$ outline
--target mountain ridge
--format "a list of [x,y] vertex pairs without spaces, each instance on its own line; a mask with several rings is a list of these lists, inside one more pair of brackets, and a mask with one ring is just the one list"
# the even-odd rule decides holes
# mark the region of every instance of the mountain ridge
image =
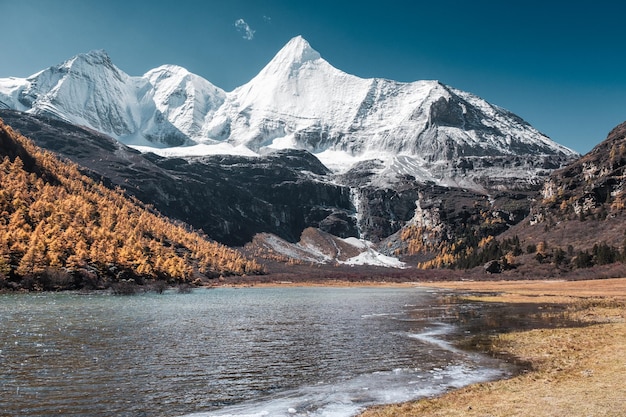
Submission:
[[[397,155],[411,160],[401,168],[418,178],[421,170],[437,169],[436,164],[471,157],[516,155],[530,158],[540,155],[573,158],[579,155],[549,139],[513,113],[488,103],[476,96],[435,81],[400,82],[378,78],[363,79],[334,68],[300,35],[289,41],[253,79],[229,93],[179,66],[167,65],[156,68],[139,77],[131,77],[116,67],[102,50],[78,55],[60,65],[51,67],[24,79],[10,78],[0,79],[0,100],[5,107],[37,114],[47,114],[77,124],[89,127],[131,145],[143,145],[156,152],[176,152],[181,156],[248,152],[261,154],[277,149],[295,148],[308,150],[335,171],[347,171],[366,160],[382,159],[387,165],[398,164]],[[446,184],[446,170],[437,173],[436,180]],[[386,175],[398,177],[398,172],[387,170]]]
[[[519,117],[476,96],[430,79],[406,83],[378,78],[363,79],[334,68],[302,37],[294,38],[249,82],[228,93],[177,65],[164,65],[133,78],[116,68],[103,50],[85,54],[25,79],[0,79],[0,100],[12,103],[26,113],[3,112],[30,137],[93,170],[94,176],[121,187],[166,214],[200,228],[222,243],[244,246],[259,233],[272,233],[291,243],[299,242],[305,229],[312,227],[344,239],[355,238],[372,241],[384,255],[411,254],[411,247],[432,246],[433,239],[466,237],[466,245],[473,245],[478,228],[483,235],[511,227],[526,216],[545,179],[552,171],[568,164],[578,154],[544,136]],[[78,111],[59,118],[100,132],[100,137],[42,118],[35,120],[25,116],[56,116],[25,104],[38,102]],[[85,122],[78,102],[91,103],[108,124],[115,124],[119,134],[103,132]],[[420,215],[439,219],[441,233],[433,235],[423,229]],[[37,79],[42,74],[62,88],[37,91]],[[125,141],[144,153],[133,152],[123,145]],[[23,100],[29,90],[33,100]],[[97,101],[100,90],[105,99]],[[75,115],[82,123],[70,120]]]

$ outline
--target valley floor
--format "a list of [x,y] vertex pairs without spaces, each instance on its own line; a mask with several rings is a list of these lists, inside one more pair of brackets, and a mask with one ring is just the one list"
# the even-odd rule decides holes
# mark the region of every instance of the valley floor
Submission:
[[579,323],[575,326],[536,329],[491,335],[480,343],[487,343],[480,347],[494,355],[504,357],[526,365],[527,370],[509,379],[472,385],[439,397],[396,405],[375,407],[363,413],[360,417],[447,416],[581,416],[626,416],[626,331],[626,278],[585,281],[519,281],[473,282],[439,282],[425,285],[456,290],[464,297],[489,302],[517,304],[522,303],[545,305],[562,304],[565,308],[561,313],[550,311],[545,314],[555,314],[564,323],[572,320]]

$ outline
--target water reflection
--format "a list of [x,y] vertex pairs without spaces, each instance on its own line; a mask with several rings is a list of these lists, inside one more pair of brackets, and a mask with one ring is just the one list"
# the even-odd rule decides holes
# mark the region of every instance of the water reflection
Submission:
[[[508,303],[473,301],[468,301],[468,296],[485,295],[495,295],[472,293],[462,294],[442,291],[441,296],[437,300],[436,313],[441,323],[453,324],[453,331],[448,332],[441,337],[467,349],[486,352],[490,347],[490,338],[494,335],[515,331],[520,331],[534,329],[547,329],[561,327],[576,327],[589,325],[572,318],[567,306],[560,303]],[[411,312],[412,319],[421,320],[425,318],[422,311],[418,309]],[[527,366],[514,358],[504,357],[506,359],[521,366]],[[432,319],[434,313],[430,310],[425,316]]]

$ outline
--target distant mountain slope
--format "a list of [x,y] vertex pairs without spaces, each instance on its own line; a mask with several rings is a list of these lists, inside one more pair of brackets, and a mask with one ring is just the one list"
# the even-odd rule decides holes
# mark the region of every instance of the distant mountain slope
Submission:
[[[595,147],[587,154],[563,168],[555,171],[546,180],[541,192],[531,204],[528,217],[497,236],[482,235],[483,239],[469,251],[462,252],[452,250],[452,245],[446,245],[443,251],[439,250],[433,264],[460,267],[472,267],[484,264],[488,272],[505,272],[513,276],[538,277],[565,275],[588,277],[592,274],[596,276],[624,276],[626,255],[626,122],[612,130],[606,139]],[[590,273],[587,268],[611,265]]]
[[40,289],[80,288],[86,286],[98,287],[129,278],[137,282],[160,279],[175,282],[187,282],[231,274],[253,274],[263,271],[259,265],[242,257],[238,252],[213,242],[151,211],[136,201],[131,201],[120,192],[110,190],[80,173],[76,165],[59,161],[53,154],[41,150],[0,121],[0,225],[0,287]]
[[[572,244],[578,249],[589,249],[595,244],[602,242],[621,247],[626,236],[626,161],[626,122],[612,129],[605,140],[592,149],[589,153],[562,169],[555,171],[546,182],[542,190],[541,199],[531,209],[531,217],[528,225],[537,228],[543,227],[547,229],[545,239],[556,244],[560,241],[560,245]],[[566,239],[559,238],[560,233]]]
[[[539,158],[556,158],[548,164],[559,166],[562,161],[576,157],[576,153],[554,142],[512,113],[470,94],[434,81],[399,82],[381,79],[362,79],[334,68],[300,36],[287,43],[258,75],[244,85],[228,93],[180,67],[169,65],[154,69],[139,77],[129,76],[113,65],[109,57],[101,50],[79,55],[24,79],[12,78],[0,79],[0,106],[35,114],[50,115],[74,124],[86,126],[129,144],[166,148],[182,145],[201,144],[205,146],[186,146],[175,150],[178,155],[228,153],[265,153],[270,150],[296,148],[310,151],[332,170],[344,172],[367,160],[379,161],[374,176],[393,179],[407,174],[422,182],[435,182],[441,185],[481,187],[485,177],[530,179],[541,172],[532,162]],[[490,159],[518,157],[518,161],[497,170],[489,170]],[[480,173],[468,176],[458,170],[459,166],[474,166]]]

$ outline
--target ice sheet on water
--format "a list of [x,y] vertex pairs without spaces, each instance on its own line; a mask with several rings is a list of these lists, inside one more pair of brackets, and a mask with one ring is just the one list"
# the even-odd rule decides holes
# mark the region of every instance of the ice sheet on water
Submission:
[[[276,394],[268,397],[205,413],[191,414],[186,417],[252,417],[269,416],[276,417],[299,416],[344,417],[353,416],[368,406],[403,402],[437,394],[473,383],[489,380],[503,376],[506,371],[499,368],[495,362],[491,362],[480,355],[463,354],[446,366],[429,369],[416,369],[402,368],[386,371],[380,371],[333,383],[322,383]],[[411,334],[407,336],[419,339],[455,353],[459,351],[448,343],[436,338],[450,331],[449,327],[443,326],[432,328],[420,334]]]
[[422,341],[429,344],[434,345],[444,350],[447,350],[451,352],[462,354],[466,354],[466,352],[456,348],[450,343],[442,339],[441,336],[449,333],[453,330],[453,326],[445,324],[440,324],[435,327],[426,330],[422,332],[413,334],[409,334],[409,337]]

